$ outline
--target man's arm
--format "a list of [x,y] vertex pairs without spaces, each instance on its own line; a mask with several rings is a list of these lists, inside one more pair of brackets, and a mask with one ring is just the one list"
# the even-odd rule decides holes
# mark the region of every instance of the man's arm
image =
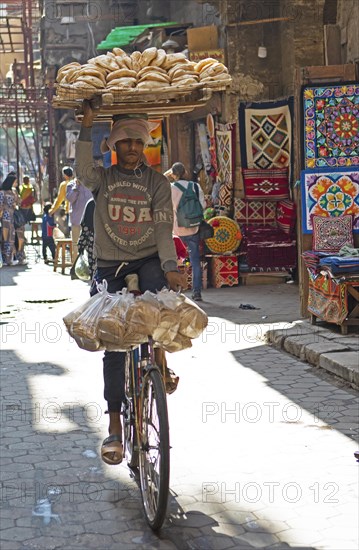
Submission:
[[75,166],[77,176],[83,185],[92,191],[96,191],[99,187],[103,179],[104,168],[100,167],[95,167],[93,162],[92,139],[92,128],[94,117],[94,113],[89,100],[83,100],[83,116],[79,138],[76,144]]
[[60,208],[62,203],[66,198],[66,181],[65,181],[61,183],[59,187],[59,191],[54,204],[49,212],[50,215],[52,215]]

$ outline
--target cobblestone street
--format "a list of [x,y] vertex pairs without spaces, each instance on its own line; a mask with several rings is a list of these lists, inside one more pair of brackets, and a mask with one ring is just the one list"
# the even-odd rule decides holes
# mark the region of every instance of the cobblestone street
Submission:
[[[1,385],[2,389],[1,472],[1,550],[153,549],[206,550],[266,548],[305,550],[354,550],[358,548],[358,465],[353,454],[357,449],[358,423],[358,393],[329,374],[265,344],[265,331],[299,319],[298,288],[293,285],[212,289],[205,291],[203,306],[211,316],[207,330],[191,349],[170,356],[170,365],[181,378],[177,392],[168,398],[171,434],[171,495],[167,520],[158,536],[152,533],[144,521],[138,484],[125,463],[117,467],[108,466],[101,461],[98,450],[106,434],[107,421],[102,393],[102,353],[84,352],[67,336],[61,318],[88,296],[88,285],[53,272],[49,266],[34,264],[28,269],[2,268],[1,340],[2,344]],[[261,310],[245,311],[238,309],[239,303],[253,303]],[[46,511],[40,501],[48,498],[51,507]]]

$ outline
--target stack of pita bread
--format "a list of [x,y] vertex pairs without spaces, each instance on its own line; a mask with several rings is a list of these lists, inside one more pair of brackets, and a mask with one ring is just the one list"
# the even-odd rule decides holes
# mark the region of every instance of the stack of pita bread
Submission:
[[215,85],[218,81],[218,85],[229,84],[232,80],[225,65],[211,58],[204,59],[198,63],[191,62],[181,53],[168,54],[162,49],[151,47],[142,52],[136,51],[129,55],[120,48],[114,48],[111,52],[89,59],[87,63],[82,65],[77,62],[70,63],[59,69],[57,77],[57,95],[61,98],[70,94],[74,97],[88,97],[104,92],[117,92],[133,90],[153,91],[183,88],[204,87],[209,84]]

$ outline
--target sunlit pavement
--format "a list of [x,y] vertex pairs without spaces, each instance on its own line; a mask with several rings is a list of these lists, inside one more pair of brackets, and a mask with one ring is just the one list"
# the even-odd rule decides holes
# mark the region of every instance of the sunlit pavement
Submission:
[[[272,548],[349,550],[358,548],[358,465],[353,454],[357,449],[358,417],[357,393],[329,375],[266,345],[263,338],[266,330],[298,320],[298,288],[292,285],[211,289],[204,292],[204,307],[211,317],[207,330],[191,349],[170,356],[170,366],[181,376],[178,391],[168,398],[171,432],[171,495],[168,518],[159,536],[152,533],[143,519],[139,489],[126,464],[116,467],[106,466],[99,457],[99,447],[106,433],[107,420],[102,393],[102,353],[83,352],[71,341],[62,324],[62,316],[88,298],[88,285],[53,272],[50,266],[32,263],[28,268],[5,268],[1,270],[2,413],[1,472],[1,550],[54,549],[181,549]],[[247,311],[239,309],[240,303],[251,304],[261,309]]]

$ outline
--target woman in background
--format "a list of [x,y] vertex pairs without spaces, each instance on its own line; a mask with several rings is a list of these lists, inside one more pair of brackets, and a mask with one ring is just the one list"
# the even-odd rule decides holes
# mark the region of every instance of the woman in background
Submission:
[[3,265],[13,266],[19,264],[18,260],[14,260],[15,250],[15,237],[14,216],[14,212],[20,203],[20,198],[16,189],[18,184],[15,172],[10,172],[3,182],[0,191],[0,217],[2,229],[2,247]]

